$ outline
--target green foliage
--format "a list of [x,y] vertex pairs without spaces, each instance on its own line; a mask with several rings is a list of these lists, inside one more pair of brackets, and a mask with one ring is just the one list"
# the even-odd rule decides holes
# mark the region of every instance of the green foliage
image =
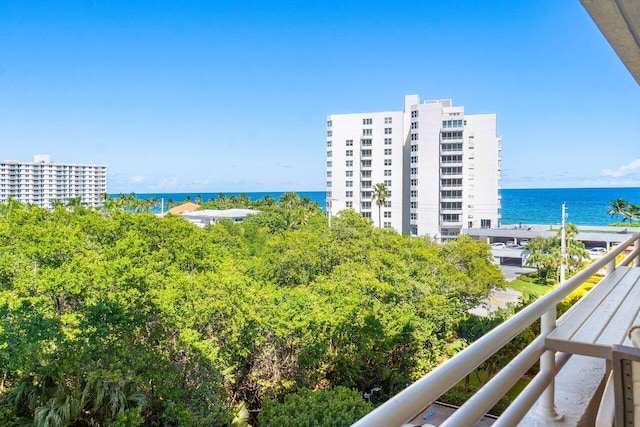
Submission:
[[372,405],[364,400],[360,392],[344,387],[338,386],[331,389],[315,391],[304,388],[295,393],[285,396],[283,404],[271,399],[266,400],[258,418],[260,425],[275,427],[286,427],[295,425],[301,427],[337,427],[350,425],[373,409]]
[[[107,200],[112,206],[102,211],[61,206],[51,211],[12,202],[0,206],[0,420],[2,425],[25,421],[42,425],[228,425],[232,422],[254,424],[260,407],[274,412],[279,404],[301,405],[305,396],[324,406],[326,423],[360,416],[370,407],[355,390],[383,389],[377,398],[388,397],[465,346],[456,332],[468,309],[504,283],[496,266],[491,263],[487,245],[464,238],[439,246],[430,240],[399,235],[391,230],[380,230],[353,211],[344,211],[334,218],[331,229],[317,205],[292,193],[283,195],[280,201],[266,199],[259,202],[261,213],[238,224],[225,222],[201,229],[176,216],[159,217],[138,211],[129,195]],[[203,203],[258,207],[242,196]]]

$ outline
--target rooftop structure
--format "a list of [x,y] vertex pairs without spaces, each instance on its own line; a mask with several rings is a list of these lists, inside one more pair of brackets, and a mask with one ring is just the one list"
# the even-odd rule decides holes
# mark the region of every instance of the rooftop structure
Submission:
[[200,227],[204,227],[218,222],[224,220],[229,220],[233,222],[242,222],[248,216],[259,213],[259,211],[250,209],[235,209],[217,210],[207,209],[198,211],[181,213],[181,216]]
[[[458,237],[463,228],[490,228],[498,225],[500,201],[498,190],[500,175],[500,138],[496,136],[496,114],[465,114],[464,107],[452,105],[452,101],[448,99],[421,101],[417,95],[407,95],[403,111],[329,115],[327,121],[327,208],[329,215],[336,215],[341,209],[352,208],[382,227],[391,227],[400,232],[412,235],[429,235],[437,241]],[[374,187],[379,183],[384,184],[389,193],[380,209],[376,204]]]
[[47,208],[51,208],[55,201],[65,202],[70,199],[80,197],[83,204],[90,206],[98,206],[102,204],[101,195],[107,193],[107,167],[103,165],[51,163],[49,155],[36,155],[33,162],[22,162],[10,160],[0,162],[0,202],[5,202],[10,198],[25,203]]

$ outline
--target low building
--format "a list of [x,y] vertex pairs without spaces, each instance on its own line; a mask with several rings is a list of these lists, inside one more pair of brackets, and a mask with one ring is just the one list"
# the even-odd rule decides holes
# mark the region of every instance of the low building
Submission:
[[206,209],[193,212],[188,212],[181,214],[181,216],[199,227],[204,227],[218,222],[224,220],[229,220],[233,222],[242,222],[248,216],[260,213],[256,210],[246,209],[234,209],[218,210]]

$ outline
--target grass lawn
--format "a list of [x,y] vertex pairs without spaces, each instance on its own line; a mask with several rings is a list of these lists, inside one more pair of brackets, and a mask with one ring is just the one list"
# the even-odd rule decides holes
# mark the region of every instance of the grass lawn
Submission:
[[554,286],[550,285],[544,285],[527,281],[518,278],[511,281],[508,286],[516,290],[521,292],[528,291],[535,294],[539,295],[543,295],[554,289]]

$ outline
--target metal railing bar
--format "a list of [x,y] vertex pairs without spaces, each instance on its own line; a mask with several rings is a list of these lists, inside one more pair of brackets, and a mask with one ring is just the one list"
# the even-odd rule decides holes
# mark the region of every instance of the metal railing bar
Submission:
[[627,266],[631,264],[637,257],[640,257],[640,247],[637,247],[620,262],[620,265]]
[[495,427],[509,427],[517,425],[533,406],[543,392],[570,358],[573,355],[566,353],[557,353],[555,360],[555,371],[539,372],[529,384],[507,408],[493,425]]
[[440,426],[443,427],[449,427],[470,425],[471,426],[479,420],[500,400],[540,357],[545,350],[544,345],[544,337],[539,336],[533,341],[493,378],[479,390],[463,405]]

